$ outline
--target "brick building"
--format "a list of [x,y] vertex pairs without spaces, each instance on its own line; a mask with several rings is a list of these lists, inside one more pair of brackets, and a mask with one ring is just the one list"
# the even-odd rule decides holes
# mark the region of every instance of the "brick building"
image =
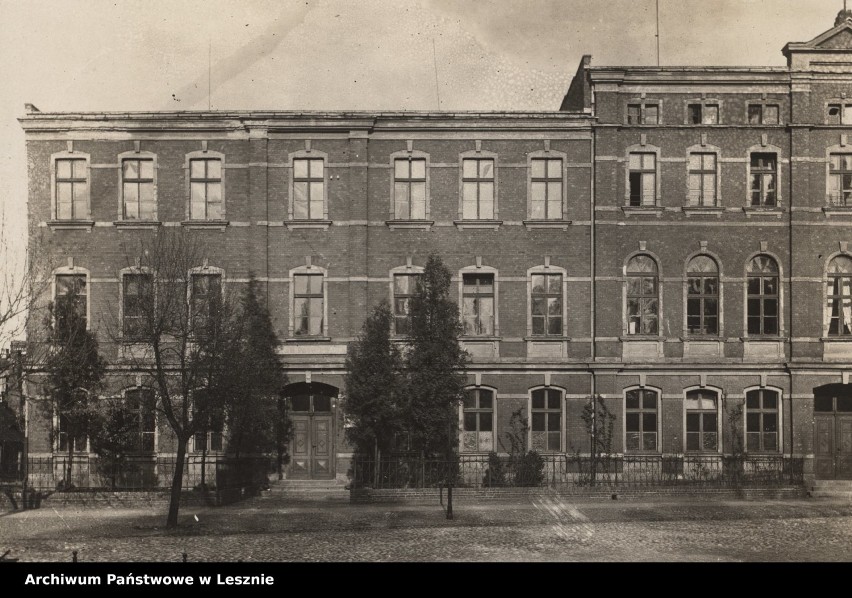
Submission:
[[[584,57],[559,110],[548,112],[268,112],[44,113],[32,108],[21,120],[28,141],[30,238],[45,238],[56,268],[54,293],[76,293],[85,303],[91,327],[97,329],[113,305],[123,327],[131,317],[135,284],[125,247],[166,227],[184,227],[205,239],[211,252],[192,274],[217,278],[230,286],[245,283],[251,270],[265,286],[286,373],[295,431],[291,476],[344,477],[351,454],[343,441],[342,385],[346,343],[356,336],[371,306],[386,297],[395,308],[397,333],[405,335],[406,294],[429,253],[437,251],[455,275],[470,365],[470,397],[458,414],[462,452],[508,451],[505,435],[512,412],[520,408],[530,418],[530,446],[548,454],[589,451],[581,414],[590,394],[600,394],[616,417],[614,451],[639,456],[695,454],[714,459],[743,447],[749,454],[805,457],[806,472],[821,478],[852,478],[852,254],[848,246],[852,221],[852,149],[846,136],[852,121],[852,13],[841,12],[834,28],[808,42],[786,44],[787,67],[597,67]],[[140,448],[165,455],[175,450],[168,433],[153,417],[140,417]],[[112,387],[132,398],[147,391],[131,372],[123,371],[114,345]],[[47,454],[59,449],[46,430],[33,413],[30,428],[30,453]]]

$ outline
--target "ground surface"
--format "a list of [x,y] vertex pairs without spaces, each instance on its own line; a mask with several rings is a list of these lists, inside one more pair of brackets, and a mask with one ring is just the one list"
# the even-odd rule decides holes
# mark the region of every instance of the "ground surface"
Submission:
[[79,561],[180,561],[183,552],[193,561],[852,561],[852,500],[697,500],[692,498],[646,501],[642,499],[610,501],[556,497],[545,494],[532,500],[480,503],[457,500],[454,520],[448,521],[438,501],[398,505],[354,505],[328,501],[300,502],[270,494],[222,508],[182,508],[179,530],[164,530],[164,511],[112,509],[56,510],[50,508],[0,515],[0,552],[23,561],[71,561],[71,552],[77,549]]

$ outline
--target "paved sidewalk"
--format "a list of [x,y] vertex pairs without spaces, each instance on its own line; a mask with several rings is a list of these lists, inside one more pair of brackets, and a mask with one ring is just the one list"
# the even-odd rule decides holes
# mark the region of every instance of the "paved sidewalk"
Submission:
[[319,501],[297,502],[269,494],[222,508],[183,508],[178,530],[163,529],[165,513],[136,509],[37,510],[0,516],[0,554],[6,550],[23,561],[68,561],[76,549],[81,561],[179,561],[184,550],[190,560],[221,561],[733,561],[852,561],[852,502],[845,500],[704,500],[686,499],[611,501],[542,495],[531,500],[483,503],[455,501],[455,519],[447,520],[440,503],[356,505]]

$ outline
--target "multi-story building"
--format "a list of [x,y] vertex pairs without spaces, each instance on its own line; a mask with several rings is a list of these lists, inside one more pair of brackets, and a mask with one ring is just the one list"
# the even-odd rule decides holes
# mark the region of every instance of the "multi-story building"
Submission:
[[[295,433],[290,474],[320,478],[345,475],[351,453],[343,441],[342,393],[346,344],[355,337],[372,305],[387,298],[395,311],[396,334],[405,336],[408,295],[429,253],[438,253],[454,274],[470,365],[470,398],[459,409],[460,451],[472,453],[505,452],[509,418],[518,408],[530,419],[529,445],[547,454],[589,451],[582,412],[590,394],[600,395],[616,417],[613,451],[636,456],[750,454],[805,457],[806,471],[822,478],[852,478],[852,253],[849,246],[852,208],[852,14],[841,11],[834,28],[810,41],[785,45],[786,67],[597,67],[584,57],[559,110],[548,112],[260,112],[46,113],[31,109],[21,120],[28,141],[30,237],[48,239],[45,252],[56,262],[54,294],[76,293],[94,330],[114,305],[120,325],[131,331],[138,286],[125,248],[166,227],[182,227],[205,239],[210,254],[191,274],[228,285],[243,285],[252,271],[264,285],[287,375]],[[140,451],[174,453],[174,443],[154,416],[139,414]],[[138,408],[145,382],[120,366],[120,347],[112,346],[112,386]],[[31,415],[30,453],[51,454],[62,443]]]

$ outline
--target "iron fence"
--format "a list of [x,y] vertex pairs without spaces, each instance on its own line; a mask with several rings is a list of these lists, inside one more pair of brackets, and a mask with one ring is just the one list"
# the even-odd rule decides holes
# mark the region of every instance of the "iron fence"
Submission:
[[[70,463],[68,456],[29,457],[27,463],[27,484],[30,489],[41,492],[87,490],[124,491],[149,491],[170,489],[177,464],[177,458],[164,456],[134,456],[126,458],[119,463],[107,463],[96,458],[85,455],[74,456]],[[184,490],[204,489],[221,490],[252,486],[262,487],[268,483],[268,474],[274,470],[274,461],[267,457],[240,457],[187,455],[185,459],[182,486]]]
[[804,484],[804,459],[778,455],[753,456],[693,455],[624,455],[597,457],[555,454],[518,458],[478,455],[462,455],[455,461],[428,459],[407,455],[391,456],[376,460],[354,457],[352,468],[352,486],[384,489],[441,487],[450,482],[457,487],[593,487],[619,489],[635,489],[674,486],[712,487],[723,488],[799,485]]

